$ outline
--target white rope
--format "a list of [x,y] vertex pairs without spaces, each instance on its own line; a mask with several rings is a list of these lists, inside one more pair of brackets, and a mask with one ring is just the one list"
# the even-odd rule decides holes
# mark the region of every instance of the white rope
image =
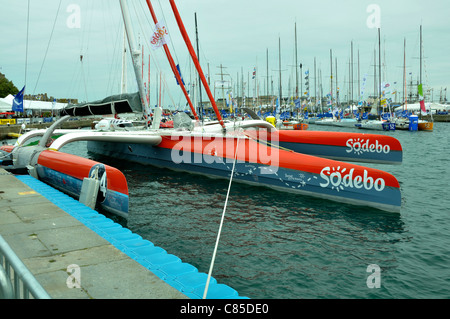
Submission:
[[237,140],[237,144],[234,159],[231,175],[227,192],[226,198],[222,215],[218,233],[214,250],[210,267],[207,279],[203,296],[203,299],[206,299],[212,272],[214,265],[215,260],[219,242],[223,224],[226,210],[230,191],[233,177],[235,168],[235,164],[237,159],[238,150],[240,139],[240,135]]

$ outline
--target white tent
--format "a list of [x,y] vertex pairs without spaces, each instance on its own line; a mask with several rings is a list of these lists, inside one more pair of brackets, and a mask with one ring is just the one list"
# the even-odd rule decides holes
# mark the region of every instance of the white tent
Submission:
[[[68,105],[66,104],[68,103],[55,103],[51,102],[39,101],[24,100],[24,111],[28,110],[45,111],[52,111],[50,110],[56,111],[61,109]],[[4,98],[0,98],[0,110],[1,112],[10,111],[12,110],[12,103],[14,98],[15,97],[11,94]]]
[[11,94],[4,98],[0,98],[0,112],[4,112],[11,111],[12,107],[12,102],[14,98],[14,96],[12,96]]
[[[446,111],[450,110],[450,105],[445,104],[431,103],[425,103],[425,107],[428,113],[431,109],[432,113],[434,113],[437,111]],[[413,104],[408,104],[406,105],[406,109],[411,112],[416,112],[414,113],[420,112],[420,103],[415,103]],[[403,110],[404,106],[401,106],[394,109],[397,111],[398,110]]]

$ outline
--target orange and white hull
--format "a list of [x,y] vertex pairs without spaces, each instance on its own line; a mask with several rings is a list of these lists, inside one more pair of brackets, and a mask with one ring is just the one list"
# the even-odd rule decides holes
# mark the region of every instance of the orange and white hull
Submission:
[[419,119],[418,126],[418,130],[423,131],[433,131],[433,124],[435,123],[426,121],[420,121]]

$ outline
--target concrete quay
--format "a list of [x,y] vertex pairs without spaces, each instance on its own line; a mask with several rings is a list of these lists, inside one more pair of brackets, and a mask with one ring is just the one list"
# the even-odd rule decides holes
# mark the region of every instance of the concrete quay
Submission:
[[[74,217],[22,182],[15,176],[0,168],[0,233],[37,280],[52,298],[59,299],[182,299],[189,299],[186,295],[173,287],[111,243],[106,236],[101,236]],[[79,277],[78,288],[70,277],[73,272],[67,269],[71,264],[79,268]],[[110,219],[95,217],[97,223],[113,223]],[[122,226],[110,224],[109,230],[116,229]],[[82,209],[76,208],[81,215]],[[136,235],[129,232],[129,236]]]

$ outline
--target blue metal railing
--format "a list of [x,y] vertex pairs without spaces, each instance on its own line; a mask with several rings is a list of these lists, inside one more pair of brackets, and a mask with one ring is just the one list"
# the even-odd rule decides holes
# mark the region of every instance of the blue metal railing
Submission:
[[20,259],[0,234],[0,299],[29,299],[31,294],[36,299],[49,299],[51,298]]

